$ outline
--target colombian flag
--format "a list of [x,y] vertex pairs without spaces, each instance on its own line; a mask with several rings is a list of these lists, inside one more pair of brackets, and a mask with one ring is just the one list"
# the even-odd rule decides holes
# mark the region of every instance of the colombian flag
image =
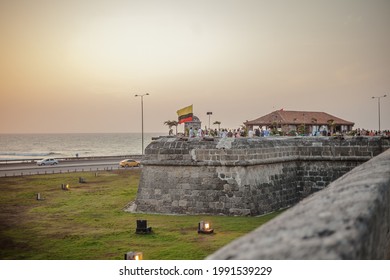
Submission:
[[192,121],[193,119],[193,105],[191,105],[177,111],[178,117],[178,122],[179,124]]

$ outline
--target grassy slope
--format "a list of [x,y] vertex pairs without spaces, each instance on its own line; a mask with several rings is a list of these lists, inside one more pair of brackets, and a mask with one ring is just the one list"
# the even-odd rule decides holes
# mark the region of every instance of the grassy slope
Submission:
[[[0,178],[0,259],[36,259],[40,260],[57,259],[122,259],[125,252],[132,251],[142,251],[145,259],[202,259],[219,248],[240,236],[256,228],[278,214],[276,213],[260,217],[193,216],[156,215],[148,214],[133,214],[122,211],[130,201],[135,199],[140,174],[140,170],[122,170],[113,172],[100,172],[96,178],[94,173],[76,173],[7,178]],[[135,235],[136,219],[148,219],[148,225],[153,228],[153,235]],[[200,220],[210,220],[215,230],[214,235],[198,235],[196,226]],[[70,191],[63,191],[60,187],[62,183],[70,184]],[[34,195],[39,192],[45,200],[37,201]],[[86,183],[80,185],[77,180],[80,176],[86,179]]]

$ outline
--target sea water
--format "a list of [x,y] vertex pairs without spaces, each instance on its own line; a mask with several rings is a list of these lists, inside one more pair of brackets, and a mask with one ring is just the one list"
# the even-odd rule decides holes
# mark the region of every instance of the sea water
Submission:
[[[77,133],[73,134],[0,134],[0,160],[37,159],[35,158],[52,157],[59,158],[80,156],[78,157],[107,156],[138,155],[142,154],[142,137],[141,133]],[[144,133],[144,149],[152,141],[152,137],[167,135],[163,133]]]

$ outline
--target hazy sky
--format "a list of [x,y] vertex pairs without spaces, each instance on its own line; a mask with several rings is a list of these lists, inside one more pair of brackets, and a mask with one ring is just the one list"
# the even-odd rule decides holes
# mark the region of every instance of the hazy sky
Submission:
[[293,0],[289,1],[261,0],[152,1],[114,0],[0,0],[0,133],[93,132],[139,132],[141,128],[141,100],[133,95],[149,93],[144,99],[145,132],[165,132],[169,129],[162,123],[167,120],[177,120],[177,110],[193,103],[195,113],[207,126],[208,120],[207,111],[213,111],[211,121],[222,121],[222,127],[237,128],[245,121],[254,119],[277,109],[294,110],[323,111],[356,123],[355,127],[378,129],[378,116],[377,101],[370,97],[388,94],[381,101],[381,129],[390,129],[390,0],[322,0]]

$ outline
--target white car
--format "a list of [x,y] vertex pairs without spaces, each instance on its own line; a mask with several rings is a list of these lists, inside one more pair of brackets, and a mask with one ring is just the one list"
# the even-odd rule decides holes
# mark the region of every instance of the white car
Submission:
[[53,158],[44,158],[44,159],[37,161],[37,165],[39,166],[46,165],[54,165],[58,164],[58,160],[57,160]]

